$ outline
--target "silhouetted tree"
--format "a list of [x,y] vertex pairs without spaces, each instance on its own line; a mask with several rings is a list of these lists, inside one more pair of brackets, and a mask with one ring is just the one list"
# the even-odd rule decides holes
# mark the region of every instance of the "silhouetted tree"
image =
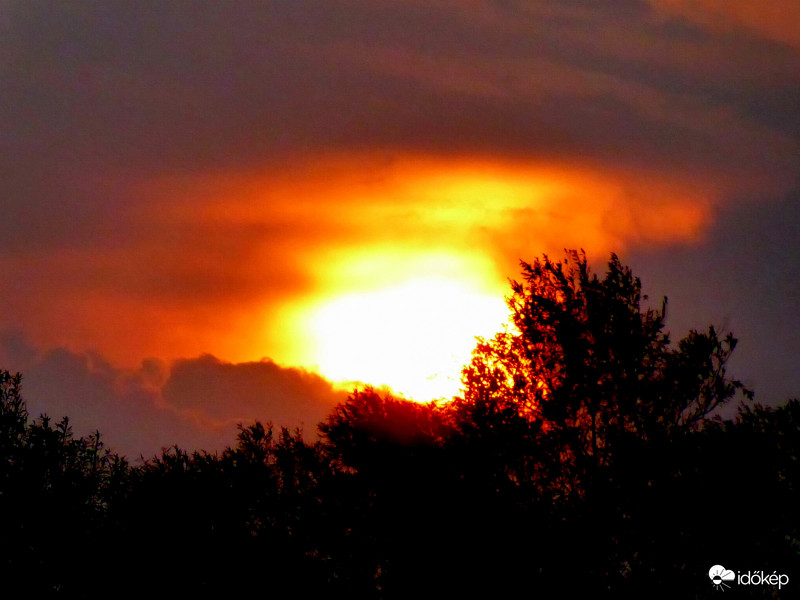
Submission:
[[74,438],[67,416],[54,425],[46,415],[30,423],[26,406],[20,394],[21,376],[0,370],[0,580],[3,591],[34,593],[73,592],[90,587],[95,574],[89,557],[95,556],[105,522],[109,491],[126,474],[127,462],[104,448],[99,432],[84,438]]
[[362,391],[356,390],[345,403],[338,405],[324,422],[319,425],[319,430],[326,440],[329,453],[343,468],[351,468],[361,471],[377,472],[385,469],[387,461],[393,461],[391,453],[395,453],[405,461],[414,452],[423,452],[440,444],[449,433],[446,413],[436,404],[424,404],[388,395],[381,397],[371,386]]
[[330,473],[317,445],[304,442],[300,431],[291,432],[282,427],[276,436],[271,423],[256,422],[249,426],[240,426],[237,445],[220,453],[189,452],[173,446],[131,471],[130,492],[118,501],[114,513],[118,548],[130,563],[139,557],[165,551],[164,559],[154,560],[128,587],[140,594],[156,587],[164,594],[210,593],[214,594],[253,593],[266,589],[281,595],[296,590],[299,581],[309,594],[335,588],[323,524],[328,502],[323,503],[318,495]]
[[[726,363],[737,342],[732,335],[721,337],[712,326],[703,332],[692,331],[675,345],[665,331],[666,297],[658,309],[642,307],[641,281],[612,254],[604,277],[591,273],[585,254],[572,251],[560,262],[545,257],[522,265],[523,282],[512,281],[511,325],[492,339],[480,341],[463,373],[464,395],[452,404],[455,425],[460,433],[452,442],[484,469],[481,477],[522,515],[519,527],[536,536],[547,551],[530,550],[530,560],[541,565],[540,585],[554,585],[568,575],[567,565],[585,564],[580,582],[589,591],[620,590],[646,569],[646,555],[652,564],[675,559],[648,551],[649,546],[668,539],[681,544],[697,534],[697,528],[677,527],[672,518],[683,514],[677,494],[684,493],[700,502],[702,490],[677,486],[688,459],[691,434],[699,432],[712,412],[740,392],[745,399],[753,394],[726,373]],[[650,527],[655,535],[643,541],[639,529]],[[674,523],[667,533],[659,523]]]
[[[416,593],[436,583],[430,572],[441,569],[446,561],[444,548],[449,548],[449,540],[443,544],[441,538],[452,522],[445,506],[449,503],[448,490],[453,482],[443,454],[443,444],[450,431],[446,409],[435,404],[425,404],[381,394],[369,387],[362,391],[356,390],[345,403],[340,404],[319,427],[328,456],[339,472],[336,491],[336,503],[348,531],[341,548],[348,549],[343,559],[349,562],[352,570],[371,580],[372,592],[377,597],[398,597]],[[436,540],[435,543],[420,543],[424,540]]]
[[[556,494],[586,494],[597,470],[611,464],[617,452],[633,438],[641,442],[674,437],[695,428],[701,420],[740,391],[748,398],[752,395],[739,381],[726,376],[726,363],[737,342],[731,334],[721,338],[713,327],[704,332],[692,331],[674,347],[664,329],[666,297],[660,310],[642,308],[641,282],[613,254],[603,279],[590,272],[586,256],[571,250],[563,261],[556,262],[546,257],[522,265],[524,282],[512,282],[511,327],[490,340],[481,340],[463,374],[465,394],[455,405],[466,428],[480,427],[499,436],[520,437],[516,431],[525,430],[522,436],[533,436],[550,468],[545,479]],[[532,473],[514,472],[514,477],[529,478]]]

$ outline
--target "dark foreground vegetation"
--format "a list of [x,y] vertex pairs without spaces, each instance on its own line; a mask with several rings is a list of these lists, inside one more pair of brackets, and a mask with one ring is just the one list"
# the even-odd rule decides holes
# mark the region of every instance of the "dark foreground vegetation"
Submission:
[[[792,597],[800,588],[800,403],[794,400],[775,410],[752,404],[752,393],[726,375],[725,366],[736,342],[710,328],[672,343],[664,329],[664,310],[643,309],[639,281],[613,257],[603,278],[590,274],[584,257],[573,252],[561,263],[546,258],[523,266],[523,282],[513,284],[513,327],[491,340],[481,341],[464,373],[464,396],[447,403],[425,405],[381,396],[370,389],[355,392],[319,426],[320,442],[305,443],[300,434],[257,422],[240,428],[237,445],[215,455],[172,448],[136,467],[104,448],[99,434],[79,439],[72,437],[68,420],[30,419],[20,394],[20,376],[0,372],[0,597],[51,594],[73,597],[188,597],[199,592],[227,597],[250,591],[268,597],[428,598],[481,597],[569,597],[704,598],[718,595],[707,574],[711,566],[789,574],[788,586],[739,586],[731,590],[736,597]],[[713,418],[717,406],[744,399],[735,421]]]

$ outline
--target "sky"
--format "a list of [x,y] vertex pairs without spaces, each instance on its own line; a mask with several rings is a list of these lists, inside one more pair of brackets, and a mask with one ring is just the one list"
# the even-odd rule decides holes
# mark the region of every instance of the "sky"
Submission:
[[145,458],[172,444],[214,450],[235,442],[236,423],[260,419],[310,432],[356,386],[373,383],[421,401],[460,393],[459,367],[468,361],[476,336],[492,336],[509,316],[504,300],[524,261],[583,247],[598,274],[613,251],[637,274],[655,307],[668,295],[667,326],[674,340],[711,324],[740,338],[729,371],[755,390],[758,402],[775,405],[800,394],[800,72],[800,4],[793,0],[622,0],[612,3],[577,0],[394,0],[120,2],[0,0],[0,368],[23,372],[23,392],[32,415],[69,416],[78,436],[99,429],[112,449]]

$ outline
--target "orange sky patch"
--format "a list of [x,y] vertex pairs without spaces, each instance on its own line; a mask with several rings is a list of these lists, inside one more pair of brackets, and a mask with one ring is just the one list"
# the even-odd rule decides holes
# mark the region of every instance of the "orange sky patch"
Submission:
[[[195,260],[213,271],[219,263],[228,280],[241,283],[211,299],[210,309],[220,306],[220,316],[197,324],[191,297],[185,299],[189,312],[174,315],[173,338],[183,317],[196,329],[196,346],[189,342],[179,349],[184,356],[210,350],[229,360],[255,360],[267,355],[281,363],[313,367],[334,380],[355,380],[392,386],[397,392],[428,397],[452,395],[458,391],[460,366],[468,360],[476,335],[489,336],[500,328],[507,314],[502,298],[508,291],[507,277],[516,275],[519,259],[530,259],[543,252],[558,254],[566,247],[583,247],[598,261],[631,245],[689,242],[698,239],[711,217],[710,192],[630,173],[602,173],[578,167],[463,157],[354,155],[329,157],[264,172],[214,175],[149,187],[154,203],[142,213],[155,212],[178,230],[184,230],[177,263]],[[255,232],[248,244],[227,256],[204,254],[203,236],[218,236],[220,232]],[[174,195],[167,213],[159,200],[166,190]],[[268,276],[274,262],[279,262],[285,279]],[[213,331],[219,341],[210,347],[206,331]]]

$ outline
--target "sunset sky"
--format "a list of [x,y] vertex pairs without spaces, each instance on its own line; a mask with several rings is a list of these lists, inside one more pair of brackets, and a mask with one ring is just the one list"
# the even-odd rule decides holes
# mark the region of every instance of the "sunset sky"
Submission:
[[675,339],[712,323],[740,338],[730,371],[756,390],[756,400],[773,405],[800,394],[800,5],[796,0],[633,0],[423,1],[415,0],[60,2],[0,1],[0,367],[21,372],[31,414],[70,415],[78,435],[98,428],[112,447],[135,457],[171,444],[216,449],[235,441],[235,422],[261,419],[314,431],[315,424],[360,381],[389,387],[420,401],[459,393],[459,366],[468,360],[476,335],[490,336],[507,318],[508,278],[519,277],[519,261],[582,247],[599,273],[613,250],[640,278],[655,307],[669,295],[667,324]]

